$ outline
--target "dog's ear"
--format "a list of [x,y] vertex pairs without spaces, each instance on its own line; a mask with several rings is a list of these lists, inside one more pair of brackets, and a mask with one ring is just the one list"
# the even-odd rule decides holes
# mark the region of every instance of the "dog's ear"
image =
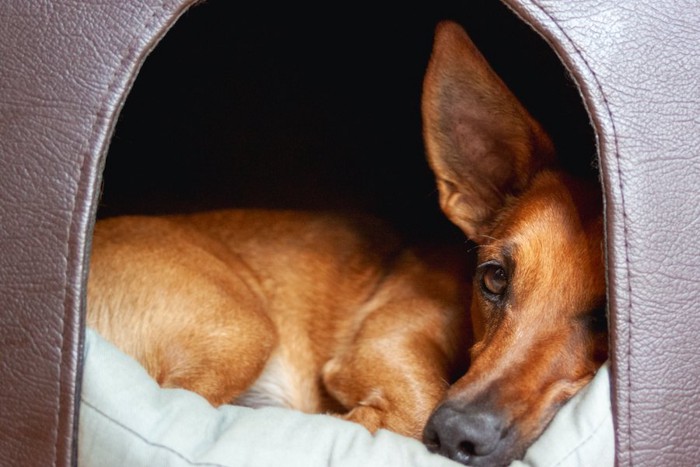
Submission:
[[508,195],[517,194],[527,186],[532,176],[539,168],[553,160],[554,150],[550,139],[491,68],[460,26],[451,22],[442,22],[437,26],[434,45],[423,87],[422,107],[425,143],[429,161],[437,179],[441,206],[446,215],[473,240],[479,243]]

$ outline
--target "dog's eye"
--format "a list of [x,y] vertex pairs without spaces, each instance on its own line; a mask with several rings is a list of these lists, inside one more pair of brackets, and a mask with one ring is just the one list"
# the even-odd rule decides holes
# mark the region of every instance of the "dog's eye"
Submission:
[[481,287],[483,292],[492,299],[500,299],[505,294],[508,283],[508,276],[503,266],[495,262],[483,263],[479,268],[481,272]]

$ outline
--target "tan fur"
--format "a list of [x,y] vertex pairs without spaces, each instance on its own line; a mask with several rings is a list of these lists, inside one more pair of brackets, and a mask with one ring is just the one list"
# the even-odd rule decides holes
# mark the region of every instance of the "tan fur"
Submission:
[[[494,73],[459,26],[445,22],[437,28],[434,50],[424,83],[423,108],[426,147],[446,215],[479,246],[473,289],[467,282],[466,253],[406,250],[384,226],[366,219],[296,212],[237,210],[168,217],[125,217],[98,221],[95,231],[88,289],[88,324],[140,361],[162,386],[188,388],[201,394],[214,404],[282,405],[309,412],[332,412],[372,429],[387,428],[409,436],[423,437],[429,448],[467,464],[500,466],[519,456],[544,429],[558,407],[589,381],[605,356],[605,333],[594,329],[592,312],[605,301],[600,195],[596,185],[574,179],[556,169],[553,145],[545,133]],[[467,360],[474,333],[470,370],[448,390],[449,375]],[[507,272],[485,282],[486,271]],[[496,296],[483,284],[502,284]],[[496,430],[488,443],[480,439],[487,430]]]
[[309,412],[348,411],[347,417],[374,429],[385,427],[418,438],[427,418],[446,390],[449,365],[466,344],[458,345],[460,331],[466,329],[464,276],[402,247],[380,224],[363,220],[291,212],[251,211],[213,212],[181,217],[125,217],[99,221],[95,230],[88,294],[88,324],[140,361],[162,386],[176,386],[194,390],[216,404],[235,401],[255,382],[272,354],[274,362],[267,377],[282,385],[286,400],[278,403]]

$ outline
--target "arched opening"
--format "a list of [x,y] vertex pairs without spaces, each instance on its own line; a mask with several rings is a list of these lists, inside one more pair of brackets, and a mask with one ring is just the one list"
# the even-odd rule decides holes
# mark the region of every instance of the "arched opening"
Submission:
[[453,238],[459,235],[438,209],[434,178],[426,163],[421,133],[420,92],[435,25],[440,19],[454,19],[463,25],[499,75],[554,138],[561,159],[576,171],[590,170],[596,154],[593,134],[575,85],[550,47],[499,1],[439,2],[415,9],[305,11],[295,8],[269,9],[212,0],[188,10],[147,59],[121,113],[107,159],[99,217],[128,213],[168,213],[227,207],[246,207],[361,210],[383,217],[407,234],[419,238]]
[[[430,53],[435,26],[441,19],[452,19],[463,25],[493,68],[553,138],[564,166],[571,171],[595,176],[595,141],[575,84],[547,44],[500,3],[483,1],[460,6],[445,3],[417,12],[350,12],[307,15],[304,11],[242,11],[229,3],[213,2],[194,7],[177,24],[145,63],[122,113],[111,146],[104,178],[105,186],[98,216],[103,218],[126,213],[154,214],[191,212],[227,207],[368,212],[389,222],[409,240],[465,243],[465,236],[440,212],[434,178],[425,159],[420,110],[421,86]],[[326,388],[337,406],[344,405]]]

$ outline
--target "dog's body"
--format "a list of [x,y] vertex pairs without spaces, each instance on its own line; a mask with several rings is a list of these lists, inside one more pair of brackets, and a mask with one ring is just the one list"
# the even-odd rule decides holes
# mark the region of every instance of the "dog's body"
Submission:
[[[372,429],[384,427],[416,437],[447,388],[448,367],[464,349],[466,294],[464,272],[454,255],[432,255],[404,249],[396,237],[381,224],[369,219],[297,212],[242,210],[167,217],[122,217],[99,222],[95,230],[88,298],[91,307],[87,322],[140,361],[161,385],[195,390],[215,404],[234,402],[252,406],[279,405],[310,412],[341,412],[341,407],[354,410],[345,416]],[[413,395],[403,392],[406,385],[412,386]]]
[[[424,85],[423,108],[427,154],[437,180],[443,212],[479,246],[473,291],[463,267],[467,254],[436,255],[404,248],[390,232],[370,221],[289,212],[229,211],[157,218],[131,217],[100,221],[96,227],[88,291],[88,323],[139,360],[162,385],[184,387],[198,392],[215,404],[283,405],[311,412],[332,411],[374,430],[384,427],[416,438],[422,435],[429,448],[467,464],[502,465],[519,456],[547,425],[558,407],[590,380],[605,355],[605,332],[598,324],[605,297],[600,196],[597,185],[578,180],[556,169],[552,142],[489,67],[459,26],[446,22],[438,27],[435,46]],[[470,371],[447,389],[451,372],[467,362],[474,332]]]

